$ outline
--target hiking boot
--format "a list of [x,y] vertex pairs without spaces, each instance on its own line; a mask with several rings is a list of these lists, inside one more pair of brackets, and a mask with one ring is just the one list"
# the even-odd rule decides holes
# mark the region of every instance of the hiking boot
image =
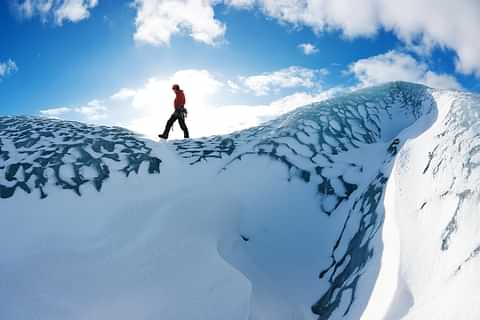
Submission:
[[168,136],[164,134],[159,134],[158,137],[164,139],[168,139]]

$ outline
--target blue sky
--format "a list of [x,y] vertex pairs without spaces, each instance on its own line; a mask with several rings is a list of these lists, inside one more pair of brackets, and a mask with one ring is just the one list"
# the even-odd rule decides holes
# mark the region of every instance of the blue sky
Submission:
[[[323,99],[342,89],[350,89],[393,80],[414,81],[437,87],[480,91],[480,54],[477,45],[472,43],[480,29],[480,5],[468,0],[439,5],[434,0],[410,1],[415,9],[374,1],[364,0],[362,10],[355,9],[353,0],[306,0],[302,1],[232,0],[219,1],[181,0],[7,0],[0,3],[0,115],[46,115],[97,123],[124,125],[140,131],[146,124],[134,115],[139,112],[144,119],[158,117],[161,123],[171,110],[170,81],[184,81],[189,107],[210,112],[225,110],[255,110],[253,114],[242,114],[243,125],[252,125],[271,115],[290,110],[300,104]],[[302,44],[314,48],[310,55],[301,48]],[[112,99],[119,91],[127,94]],[[422,9],[429,18],[422,18]],[[230,130],[240,125],[231,124]],[[271,111],[275,107],[281,111]],[[218,128],[225,132],[228,128]]]

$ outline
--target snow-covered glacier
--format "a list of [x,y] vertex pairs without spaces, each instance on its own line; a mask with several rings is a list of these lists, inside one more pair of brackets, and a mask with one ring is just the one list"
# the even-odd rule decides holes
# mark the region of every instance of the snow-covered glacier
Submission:
[[263,125],[222,136],[157,143],[118,127],[90,126],[82,123],[31,117],[0,117],[0,319],[176,319],[276,319],[480,319],[480,248],[478,206],[480,199],[480,96],[465,92],[438,90],[403,82],[396,82],[361,90],[295,110]]

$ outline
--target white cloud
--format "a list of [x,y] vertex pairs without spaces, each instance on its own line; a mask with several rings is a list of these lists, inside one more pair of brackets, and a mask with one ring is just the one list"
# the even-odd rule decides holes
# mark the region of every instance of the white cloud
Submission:
[[268,109],[266,113],[266,117],[268,117],[268,120],[273,119],[281,114],[283,114],[293,110],[299,107],[329,99],[333,97],[344,89],[338,88],[333,88],[328,90],[320,91],[315,93],[299,92],[286,96],[274,101],[268,105]]
[[107,118],[108,116],[108,109],[105,105],[104,106],[102,101],[96,100],[91,100],[87,105],[79,107],[74,109],[74,111],[79,113],[90,119],[92,121],[96,121]]
[[372,37],[381,29],[391,31],[412,50],[428,54],[433,47],[448,48],[454,51],[457,56],[456,63],[457,71],[467,74],[475,74],[480,77],[480,33],[480,1],[476,0],[401,0],[284,0],[135,0],[135,6],[137,10],[135,39],[140,42],[158,45],[168,45],[172,34],[187,33],[195,40],[209,44],[215,44],[224,37],[226,26],[214,17],[214,6],[222,3],[227,6],[243,9],[259,8],[266,16],[275,18],[281,22],[300,27],[304,26],[312,28],[316,33],[339,30],[348,38],[363,36]]
[[370,22],[376,18],[374,7],[373,9],[371,5],[380,0],[365,0],[361,1],[351,0],[257,0],[256,4],[266,15],[294,25],[311,27],[316,32],[320,32],[331,29],[341,29],[347,36],[368,35],[374,34],[376,30],[376,25]]
[[334,29],[342,31],[344,35],[351,38],[361,36],[373,37],[381,28],[394,32],[408,46],[427,53],[435,46],[449,48],[455,51],[458,57],[456,64],[458,72],[467,73],[473,73],[480,77],[480,20],[480,0],[458,0],[454,1],[446,0],[405,0],[399,1],[391,0],[256,0],[256,5],[265,15],[296,26],[308,26],[318,33]]
[[70,112],[71,110],[70,108],[64,107],[60,107],[56,108],[51,108],[43,110],[40,111],[40,114],[44,116],[51,117],[56,117],[54,118],[60,117]]
[[215,134],[225,134],[255,126],[267,121],[272,120],[283,114],[292,111],[297,108],[303,106],[328,99],[332,97],[337,93],[337,89],[333,89],[313,94],[304,92],[298,92],[273,101],[271,103],[263,105],[236,105],[222,106],[210,109],[203,114],[203,118],[206,122],[209,119],[216,119],[216,123],[211,126],[206,126],[197,128],[198,132],[200,136],[207,136]]
[[240,91],[241,89],[240,85],[239,85],[233,81],[229,80],[227,82],[228,87],[229,87],[231,92],[236,93]]
[[301,49],[305,55],[310,55],[314,54],[318,52],[318,50],[313,44],[309,43],[303,43],[297,46]]
[[291,88],[297,88],[301,87],[306,88],[311,88],[319,86],[319,78],[328,74],[327,69],[311,69],[295,66],[269,73],[264,73],[260,75],[256,75],[245,77],[241,77],[240,81],[243,86],[249,90],[253,91],[257,96],[266,95],[272,92],[276,92],[280,89]]
[[22,0],[15,2],[14,6],[20,15],[25,18],[31,18],[38,15],[42,21],[46,22],[51,17],[53,17],[56,24],[61,25],[66,21],[77,22],[86,19],[90,16],[90,10],[97,6],[99,0]]
[[136,92],[137,91],[127,88],[123,88],[114,94],[110,97],[113,100],[124,100],[129,98],[135,96]]
[[209,98],[218,91],[224,85],[217,80],[206,70],[182,70],[165,79],[157,78],[151,78],[140,88],[135,89],[123,88],[108,98],[102,100],[96,99],[83,106],[75,107],[50,108],[39,111],[41,115],[98,124],[123,126],[135,131],[154,137],[162,131],[166,121],[173,111],[173,104],[174,94],[171,88],[173,83],[178,83],[186,93],[187,102],[186,106],[195,121],[189,121],[192,132],[200,132],[197,128],[212,125],[210,118],[205,120],[206,124],[197,120],[203,118],[202,114],[210,109]]
[[52,8],[53,4],[53,0],[24,0],[23,2],[21,1],[15,3],[15,7],[20,15],[24,17],[29,18],[37,14],[43,17],[47,15]]
[[176,34],[187,34],[195,40],[201,42],[211,45],[218,43],[223,38],[226,29],[225,25],[215,19],[213,10],[214,0],[135,0],[134,5],[137,10],[136,22],[136,30],[134,37],[135,41],[156,45],[168,45],[172,36]]
[[[185,92],[187,101],[186,106],[189,112],[187,124],[193,137],[208,136],[216,134],[223,134],[257,125],[300,106],[329,98],[334,94],[336,90],[318,91],[312,93],[298,92],[264,105],[220,105],[214,102],[216,96],[222,93],[223,89],[229,86],[217,80],[210,72],[204,70],[181,70],[167,78],[150,78],[142,87],[134,89],[123,88],[109,98],[102,100],[93,100],[84,106],[74,107],[51,108],[40,111],[41,115],[98,124],[123,126],[153,138],[162,131],[167,120],[173,111],[173,103],[174,95],[171,89],[172,83],[178,83]],[[176,123],[171,138],[182,138],[182,133]]]
[[256,1],[257,0],[224,0],[225,5],[234,7],[239,8],[249,8],[253,7]]
[[13,60],[10,59],[4,62],[0,62],[0,80],[3,76],[4,77],[17,71],[18,69],[17,65],[16,64]]
[[65,21],[77,22],[87,18],[90,16],[89,10],[97,5],[97,0],[65,0],[58,9],[54,11],[56,23],[60,25]]
[[394,51],[389,51],[387,53],[359,60],[349,66],[349,70],[359,81],[361,86],[364,87],[386,82],[400,80],[424,84],[435,88],[460,89],[461,86],[454,77],[446,74],[438,74],[428,70],[428,66],[424,63],[420,63],[411,56],[407,54]]
[[70,119],[75,120],[80,120],[93,123],[103,120],[108,118],[110,110],[104,105],[102,101],[98,100],[93,100],[83,106],[70,108],[66,107],[51,108],[39,111],[41,115],[49,117]]

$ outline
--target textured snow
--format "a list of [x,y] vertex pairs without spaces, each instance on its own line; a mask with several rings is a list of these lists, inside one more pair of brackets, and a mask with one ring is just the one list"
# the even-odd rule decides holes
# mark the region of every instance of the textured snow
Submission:
[[480,278],[478,274],[479,260],[474,258],[478,255],[480,222],[477,215],[478,211],[480,178],[476,163],[473,157],[478,151],[480,143],[480,127],[478,119],[480,108],[480,97],[471,94],[460,92],[437,91],[433,93],[437,108],[437,114],[434,120],[423,124],[424,130],[412,127],[409,134],[416,136],[405,143],[398,155],[393,174],[391,193],[391,208],[388,212],[395,219],[399,237],[399,262],[397,274],[398,282],[386,319],[398,319],[401,315],[403,319],[476,319],[480,317],[480,296],[478,292]]
[[478,262],[480,221],[477,217],[480,155],[479,98],[469,93],[433,90],[419,85],[399,82],[367,89],[299,109],[260,126],[222,136],[157,143],[120,128],[88,126],[80,123],[25,117],[0,117],[0,273],[0,319],[277,319],[476,319],[480,317]]

